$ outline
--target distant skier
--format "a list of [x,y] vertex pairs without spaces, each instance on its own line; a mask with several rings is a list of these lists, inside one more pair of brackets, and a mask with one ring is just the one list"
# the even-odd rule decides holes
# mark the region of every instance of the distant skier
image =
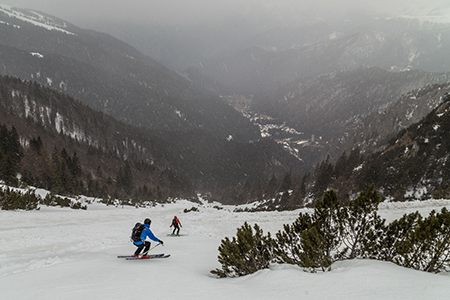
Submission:
[[177,217],[178,216],[174,216],[174,220],[173,218],[172,223],[170,226],[171,227],[173,226],[174,228],[172,234],[172,235],[176,235],[179,236],[180,228],[181,227],[182,227],[181,223]]
[[[137,239],[133,238],[133,243],[137,248],[137,249],[134,254],[134,257],[138,257],[142,250],[144,250],[142,254],[142,258],[149,258],[148,254],[151,244],[150,242],[146,240],[148,236],[148,238],[156,242],[158,242],[164,245],[163,241],[154,236],[154,235],[150,229],[151,220],[148,218],[144,219],[144,224],[141,224],[141,228],[136,230],[136,233],[133,230],[133,234],[137,235]],[[141,233],[139,232],[141,229]]]

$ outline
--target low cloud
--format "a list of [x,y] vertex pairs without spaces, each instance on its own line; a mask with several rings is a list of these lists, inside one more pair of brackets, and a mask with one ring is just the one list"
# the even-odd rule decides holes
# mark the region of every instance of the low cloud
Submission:
[[173,24],[179,26],[193,24],[200,24],[238,17],[259,20],[286,22],[298,20],[313,15],[320,15],[325,18],[337,13],[360,10],[393,13],[406,6],[443,5],[448,1],[434,0],[425,2],[421,0],[375,0],[368,3],[357,0],[339,0],[335,1],[315,0],[248,0],[244,1],[238,0],[135,0],[131,1],[119,0],[84,0],[72,1],[50,0],[0,0],[2,3],[23,8],[37,9],[62,18],[79,25],[85,22],[108,20],[127,21],[138,23],[154,23]]

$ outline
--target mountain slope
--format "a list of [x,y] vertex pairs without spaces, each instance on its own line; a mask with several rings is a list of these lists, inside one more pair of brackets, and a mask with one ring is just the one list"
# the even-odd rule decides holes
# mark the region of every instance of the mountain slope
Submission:
[[[374,138],[366,141],[367,145],[355,142],[353,151],[345,153],[334,164],[328,160],[321,163],[314,176],[314,182],[308,192],[321,196],[326,189],[335,189],[343,199],[349,199],[372,184],[389,200],[402,201],[410,199],[423,199],[432,197],[443,198],[450,195],[450,174],[448,166],[450,143],[449,145],[450,103],[449,84],[445,85],[434,85],[410,94],[416,95],[417,99],[411,99],[411,105],[405,104],[406,96],[402,98],[395,104],[396,108],[372,119],[380,121],[383,117],[388,117],[384,124],[369,123],[366,129],[372,129]],[[396,134],[396,130],[414,118],[413,110],[418,111],[417,116],[428,109],[432,111],[418,122],[402,129]],[[392,129],[393,138],[386,142],[375,138],[384,133]],[[405,108],[412,108],[409,115],[397,117],[396,113],[403,112]]]
[[[280,51],[270,51],[256,44],[238,51],[210,59],[202,63],[202,72],[225,87],[223,93],[231,91],[245,95],[262,93],[301,77],[316,76],[320,74],[354,69],[364,66],[379,67],[386,70],[400,71],[415,69],[419,69],[429,72],[450,72],[449,60],[450,38],[450,30],[448,26],[428,29],[424,27],[419,30],[413,27],[410,20],[384,20],[372,23],[354,32],[350,31],[336,34],[336,38],[321,41],[301,47]],[[297,40],[300,45],[302,40]]]
[[[299,152],[299,156],[309,162],[313,166],[325,159],[328,154],[334,159],[341,155],[344,150],[351,151],[356,141],[363,142],[355,138],[357,129],[365,118],[373,113],[384,110],[406,93],[432,83],[442,83],[450,81],[450,76],[446,74],[438,74],[415,71],[402,72],[398,73],[385,71],[379,68],[369,68],[365,67],[351,71],[330,73],[314,77],[295,80],[279,88],[267,93],[262,97],[255,97],[251,103],[251,111],[259,115],[269,116],[272,121],[262,120],[274,124],[282,124],[286,127],[290,127],[294,133],[289,136],[285,134],[281,135],[292,148]],[[377,125],[383,124],[385,120],[379,119]],[[427,110],[420,118],[427,114],[431,110]]]
[[397,73],[385,71],[379,68],[360,68],[353,71],[332,73],[310,78],[296,80],[271,93],[267,93],[264,98],[256,98],[252,103],[252,110],[267,114],[275,118],[283,120],[298,130],[311,134],[322,135],[329,137],[334,136],[347,124],[361,118],[375,110],[385,107],[396,100],[403,94],[431,83],[440,83],[450,81],[450,74],[437,74],[415,71]]
[[[168,149],[169,163],[182,173],[187,173],[198,187],[204,189],[232,184],[238,184],[244,181],[266,176],[277,170],[285,171],[292,166],[301,172],[303,164],[274,142],[267,140],[261,140],[259,129],[214,93],[195,86],[192,82],[140,53],[128,45],[105,34],[82,29],[44,13],[3,7],[0,11],[0,73],[36,82],[71,96],[95,109],[106,113],[126,123],[146,129],[155,130]],[[250,160],[243,159],[250,156]]]
[[385,109],[371,113],[367,117],[357,121],[339,141],[343,148],[350,149],[356,146],[360,148],[363,152],[371,153],[382,147],[386,141],[396,136],[398,132],[407,128],[413,124],[419,122],[428,114],[442,103],[445,96],[450,90],[450,86],[448,82],[443,84],[435,84],[426,86],[409,92],[403,95],[397,100]]
[[402,131],[386,145],[384,150],[379,152],[364,163],[357,175],[361,184],[372,182],[387,195],[401,199],[408,198],[420,198],[429,197],[441,190],[440,197],[450,192],[449,186],[450,174],[448,165],[450,158],[449,154],[450,146],[450,97],[448,93],[443,99],[443,103],[436,108],[421,121]]
[[[119,119],[135,125],[151,128],[182,130],[200,127],[224,138],[229,135],[244,139],[255,138],[257,131],[243,118],[214,95],[194,87],[192,83],[153,60],[141,54],[130,46],[107,35],[79,28],[56,18],[32,11],[2,8],[0,12],[0,39],[2,47],[2,55],[0,60],[1,74],[17,76],[24,79],[35,81],[73,96],[96,109],[104,111]],[[215,116],[214,111],[221,111],[223,118]]]
[[[21,144],[24,148],[24,154],[15,153],[21,157],[20,172],[24,179],[27,168],[31,174],[40,169],[39,165],[45,164],[42,173],[34,174],[28,183],[40,187],[56,189],[57,158],[61,150],[69,155],[76,154],[80,164],[80,172],[75,180],[83,182],[76,192],[101,197],[112,196],[116,189],[120,190],[117,181],[126,164],[129,164],[132,178],[125,194],[115,196],[122,199],[131,197],[134,192],[136,201],[142,197],[163,200],[167,197],[195,196],[194,188],[188,176],[174,170],[170,163],[173,153],[155,133],[130,126],[100,112],[95,111],[70,97],[36,84],[9,77],[0,77],[0,124],[17,130]],[[42,149],[37,154],[30,150],[37,144],[36,140],[42,140]],[[144,195],[137,192],[145,186],[147,191]],[[40,180],[45,172],[48,179]],[[67,190],[61,189],[60,193],[67,193]],[[62,176],[66,181],[69,176]],[[31,166],[27,165],[31,161]],[[166,179],[171,176],[171,180]]]

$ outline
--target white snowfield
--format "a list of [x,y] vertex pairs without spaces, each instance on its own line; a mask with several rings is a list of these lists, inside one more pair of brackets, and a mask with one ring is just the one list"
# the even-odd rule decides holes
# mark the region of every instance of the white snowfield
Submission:
[[[258,223],[263,229],[265,234],[269,231],[273,236],[285,224],[290,224],[296,219],[300,211],[284,212],[233,213],[235,207],[225,206],[221,209],[213,208],[219,204],[196,204],[186,201],[179,201],[173,204],[146,208],[114,207],[97,204],[88,205],[88,210],[76,210],[44,207],[39,211],[0,211],[0,299],[6,300],[39,299],[47,300],[152,299],[262,299],[321,299],[369,300],[373,299],[444,300],[450,299],[450,273],[432,274],[401,267],[391,263],[369,260],[354,260],[335,263],[330,272],[310,274],[293,265],[274,265],[270,268],[245,277],[220,279],[214,277],[208,272],[221,266],[217,261],[218,249],[222,238],[236,236],[236,229],[246,221],[250,224]],[[164,246],[159,246],[150,252],[171,254],[170,258],[162,259],[127,261],[116,256],[133,254],[135,247],[128,241],[134,222],[143,221],[147,216],[152,220],[151,228],[156,236],[164,241]],[[432,200],[419,202],[380,205],[380,213],[385,219],[391,220],[417,210],[426,216],[432,209],[439,210],[444,206],[450,208],[450,200]],[[181,233],[188,235],[179,237],[166,236],[171,232],[170,223],[175,214],[182,223]],[[182,213],[185,208],[189,209],[194,206],[198,207],[198,212]]]
[[[47,30],[53,30],[61,32],[70,35],[75,35],[75,34],[64,29],[67,25],[64,23],[60,24],[50,17],[45,16],[35,11],[30,11],[26,13],[18,11],[17,9],[8,5],[2,4],[0,2],[0,13],[12,18],[18,20],[29,23],[37,27],[43,28]],[[20,29],[20,26],[18,25],[1,22],[4,24],[11,26],[11,25],[15,28]]]

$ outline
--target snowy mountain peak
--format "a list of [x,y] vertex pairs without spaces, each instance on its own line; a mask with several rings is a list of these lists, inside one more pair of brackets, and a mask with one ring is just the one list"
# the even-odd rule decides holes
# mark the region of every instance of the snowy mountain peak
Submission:
[[71,35],[76,35],[71,32],[66,30],[67,26],[65,22],[56,20],[50,17],[37,12],[36,11],[19,9],[4,4],[0,4],[0,24],[12,25],[17,28],[21,27],[16,24],[11,24],[3,20],[5,17],[29,23],[47,30],[54,30],[62,32]]
[[425,23],[450,24],[450,4],[443,4],[436,6],[431,6],[427,4],[410,4],[410,5],[400,10],[397,10],[394,14],[394,18],[410,19],[410,20],[414,19],[418,20],[422,23]]

